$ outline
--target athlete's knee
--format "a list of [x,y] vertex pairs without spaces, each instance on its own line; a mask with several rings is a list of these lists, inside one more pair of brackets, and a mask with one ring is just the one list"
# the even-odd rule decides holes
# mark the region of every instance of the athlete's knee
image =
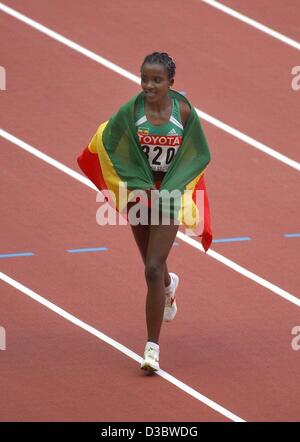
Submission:
[[152,262],[146,263],[145,268],[145,277],[148,285],[149,284],[156,284],[160,283],[163,279],[164,275],[165,263],[156,261],[157,262]]

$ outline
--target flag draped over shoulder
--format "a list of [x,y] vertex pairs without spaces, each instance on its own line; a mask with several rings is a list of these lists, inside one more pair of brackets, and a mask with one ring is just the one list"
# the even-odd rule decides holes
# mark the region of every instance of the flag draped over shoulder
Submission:
[[[102,192],[108,190],[115,195],[114,204],[117,211],[121,212],[126,204],[119,196],[119,188],[124,187],[128,197],[132,190],[146,190],[154,186],[154,177],[146,156],[140,147],[135,123],[134,106],[139,94],[123,105],[115,115],[108,121],[101,124],[87,147],[77,159],[79,166],[85,174]],[[170,209],[170,216],[177,219],[188,228],[194,231],[197,236],[201,236],[203,246],[206,252],[212,243],[212,234],[210,222],[210,215],[208,198],[204,178],[204,172],[210,160],[210,154],[207,142],[196,111],[184,96],[175,91],[169,90],[170,96],[184,101],[189,105],[191,110],[189,118],[184,129],[183,141],[168,169],[160,185],[160,193],[164,190],[171,192],[175,190],[180,191],[181,197],[179,207]],[[200,211],[197,197],[197,191],[202,191],[201,202],[202,206]],[[185,216],[187,211],[192,212],[193,216]]]

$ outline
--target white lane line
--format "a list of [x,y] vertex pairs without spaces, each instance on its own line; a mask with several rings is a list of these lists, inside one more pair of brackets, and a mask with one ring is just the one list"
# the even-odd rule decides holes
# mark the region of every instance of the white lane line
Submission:
[[[220,254],[212,250],[208,250],[208,255],[244,276],[252,280],[288,301],[300,307],[300,299],[257,275],[239,265]],[[11,142],[31,154],[41,159],[47,163],[93,189],[97,191],[99,190],[85,177],[47,155],[44,154],[35,148],[0,128],[0,136]],[[182,232],[178,232],[177,237],[188,244],[204,253],[201,243]]]
[[140,84],[140,78],[132,74],[124,69],[104,58],[89,50],[69,39],[56,32],[34,20],[0,2],[0,10],[15,18],[49,37],[91,59],[111,70],[124,77],[136,83]]
[[[255,20],[250,18],[223,4],[217,1],[213,0],[200,0],[203,2],[241,21],[274,38],[300,51],[300,43],[270,28]],[[284,3],[283,6],[284,9]]]
[[[12,278],[0,271],[0,279],[11,286],[20,291],[32,299],[36,301],[57,314],[67,320],[101,340],[140,364],[142,362],[142,358],[128,348],[91,326],[51,302]],[[225,408],[187,385],[170,374],[160,369],[157,374],[184,392],[193,397],[218,413],[235,422],[246,422],[241,418]]]
[[299,171],[300,171],[300,163],[296,161],[291,159],[275,150],[262,143],[232,127],[196,108],[195,108],[199,117],[231,135],[236,138],[268,155],[289,166]]
[[[122,76],[140,85],[140,78],[106,59],[89,50],[54,31],[28,17],[1,3],[0,4],[0,10],[12,16],[62,44],[78,52],[83,55]],[[235,137],[241,140],[247,144],[299,171],[300,171],[300,163],[295,161],[262,143],[245,134],[202,111],[196,108],[195,108],[200,118],[204,120]]]
[[[286,300],[300,307],[300,299],[293,295],[270,282],[259,276],[239,265],[233,261],[214,251],[210,250],[206,253],[216,260],[222,263],[228,267],[248,278],[271,291]],[[181,232],[178,232],[177,237],[188,244],[203,252],[204,250],[201,243],[190,237],[186,235]]]
[[18,138],[11,134],[0,128],[0,136],[26,151],[59,170],[77,180],[94,190],[98,191],[95,185],[87,178],[56,160],[46,154],[43,153],[37,149]]

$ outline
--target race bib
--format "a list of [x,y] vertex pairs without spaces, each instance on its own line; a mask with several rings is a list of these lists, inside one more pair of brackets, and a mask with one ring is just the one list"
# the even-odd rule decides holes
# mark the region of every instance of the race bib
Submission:
[[141,147],[148,159],[150,166],[153,171],[157,171],[166,172],[171,163],[175,156],[177,151],[181,144],[182,140],[182,136],[176,135],[168,135],[164,136],[156,135],[142,134],[138,134]]

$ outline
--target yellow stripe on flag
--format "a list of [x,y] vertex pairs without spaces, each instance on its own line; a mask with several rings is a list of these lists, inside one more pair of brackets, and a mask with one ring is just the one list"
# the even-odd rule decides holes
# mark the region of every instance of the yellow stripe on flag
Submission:
[[87,148],[93,153],[98,153],[99,161],[101,166],[102,174],[108,189],[114,196],[114,202],[118,211],[122,211],[123,208],[127,205],[128,197],[130,191],[126,188],[126,192],[120,193],[120,189],[124,189],[126,187],[124,182],[119,176],[116,171],[110,158],[106,150],[104,145],[102,136],[105,128],[108,123],[108,120],[99,126],[96,133]]
[[205,170],[204,170],[190,182],[186,186],[181,198],[181,206],[178,215],[178,219],[180,223],[185,225],[188,229],[195,229],[200,221],[200,216],[199,211],[192,197],[196,186],[199,180],[202,176],[204,174]]

